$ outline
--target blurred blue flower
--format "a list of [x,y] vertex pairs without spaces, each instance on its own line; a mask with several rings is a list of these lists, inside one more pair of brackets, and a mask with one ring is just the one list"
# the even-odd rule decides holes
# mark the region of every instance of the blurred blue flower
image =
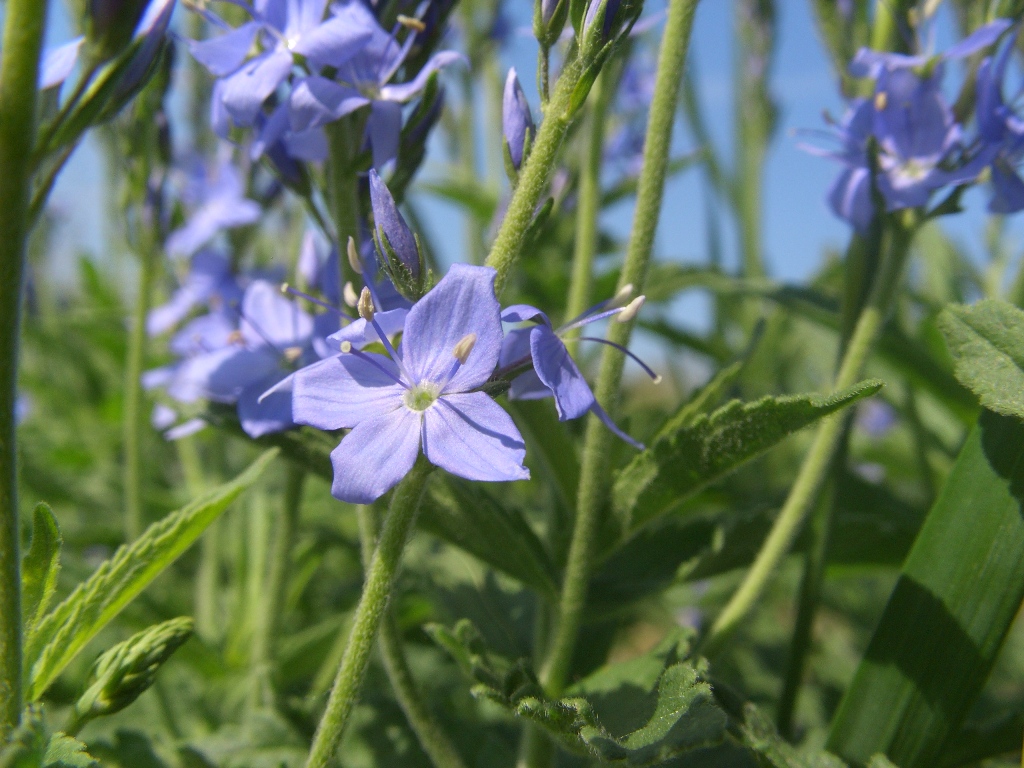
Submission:
[[184,225],[170,233],[165,243],[166,253],[175,258],[191,256],[221,231],[255,222],[263,211],[256,202],[245,197],[244,184],[238,169],[228,157],[223,157],[208,176],[201,168],[199,178],[193,180],[191,198],[193,211]]
[[[615,315],[624,320],[633,317],[642,305],[645,297],[641,296],[623,306],[614,299],[600,303],[560,328],[554,329],[546,314],[533,306],[522,304],[510,306],[502,312],[502,320],[511,323],[533,323],[530,327],[517,328],[506,334],[499,360],[499,372],[512,373],[529,364],[533,369],[517,375],[512,381],[509,393],[510,399],[537,399],[553,396],[560,420],[572,420],[592,412],[615,434],[639,450],[645,447],[621,430],[598,403],[588,383],[572,358],[562,338],[564,333]],[[653,371],[628,350],[604,339],[584,336],[580,339],[609,344],[636,360],[655,381],[661,380]]]
[[977,78],[976,116],[981,139],[992,152],[991,177],[994,194],[988,206],[991,212],[1005,214],[1024,210],[1024,183],[1016,169],[1024,158],[1024,122],[1003,98],[1003,85],[1009,60],[1015,48],[1016,35],[1013,35],[994,58],[986,58],[979,67]]
[[16,395],[14,406],[14,421],[15,425],[21,424],[28,416],[32,410],[32,404],[30,399],[25,395]]
[[176,326],[198,306],[205,305],[214,308],[226,308],[235,306],[241,299],[243,290],[238,278],[232,271],[229,259],[219,253],[209,250],[202,250],[192,257],[189,270],[179,288],[173,292],[168,302],[151,310],[147,318],[147,332],[152,335],[161,334]]
[[[489,379],[498,361],[502,340],[500,309],[494,293],[494,269],[455,264],[446,276],[408,312],[399,353],[393,348],[384,330],[377,331],[390,356],[360,351],[346,343],[343,353],[301,370],[294,376],[293,411],[296,421],[327,430],[352,429],[331,455],[334,468],[333,496],[354,503],[370,503],[391,489],[412,467],[421,448],[429,462],[470,480],[503,481],[526,479],[530,475],[522,464],[525,453],[523,439],[509,416],[486,393],[475,391]],[[371,310],[366,319],[373,324],[377,321]]]

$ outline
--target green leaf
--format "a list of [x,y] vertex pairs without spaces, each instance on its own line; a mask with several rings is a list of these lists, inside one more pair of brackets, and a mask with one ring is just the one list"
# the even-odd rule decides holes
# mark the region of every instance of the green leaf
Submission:
[[772,722],[752,704],[747,703],[743,710],[743,721],[740,727],[740,741],[754,753],[760,765],[770,768],[847,768],[846,763],[828,752],[797,749],[779,736]]
[[764,452],[791,434],[879,390],[882,382],[870,380],[829,396],[809,395],[766,397],[751,403],[732,401],[713,413],[690,420],[678,417],[659,432],[652,444],[619,473],[613,488],[613,503],[627,531],[658,517],[703,487],[731,471],[744,462]]
[[983,406],[1000,414],[1024,419],[1024,312],[1006,301],[984,300],[973,306],[949,306],[941,314],[939,322],[954,360],[954,371],[958,380],[978,396]]
[[198,538],[201,533],[244,491],[255,482],[278,452],[270,449],[235,479],[211,491],[187,506],[151,526],[134,543],[120,547],[111,559],[103,563],[87,581],[77,587],[68,598],[42,619],[27,638],[25,653],[27,700],[36,701],[82,648],[115,616]]
[[30,707],[25,712],[21,724],[13,733],[7,743],[0,748],[0,768],[101,768],[100,764],[85,751],[85,745],[61,732],[48,736],[39,708]]
[[62,733],[56,733],[51,737],[44,756],[43,764],[44,768],[101,768],[99,763],[85,752],[86,747],[83,743]]
[[876,753],[883,753],[903,768],[923,768],[938,764],[951,734],[955,733],[983,686],[1024,595],[1024,520],[1020,514],[1024,500],[1024,423],[984,410],[950,473],[915,542],[860,666],[836,713],[828,743],[830,748],[851,762],[863,763]]
[[[695,666],[677,659],[686,649],[679,634],[674,636],[647,657],[603,668],[575,686],[570,696],[556,700],[547,698],[525,661],[512,662],[488,651],[473,624],[461,620],[451,631],[436,624],[425,627],[432,637],[453,656],[465,673],[476,682],[472,694],[495,702],[516,716],[529,720],[549,731],[566,749],[607,762],[631,765],[654,765],[684,752],[718,743],[725,735],[726,716],[714,703],[710,687],[704,680],[704,663]],[[617,736],[602,722],[601,710],[622,729]],[[623,698],[629,699],[628,707],[621,706]],[[617,714],[608,707],[619,705]]]
[[56,588],[57,578],[60,567],[59,560],[62,539],[57,522],[50,507],[44,503],[40,503],[33,509],[31,542],[22,562],[22,605],[24,629],[27,634],[48,609]]
[[420,527],[470,553],[489,565],[514,577],[553,600],[558,593],[555,569],[539,539],[519,513],[508,509],[497,501],[478,484],[464,482],[454,478],[445,478],[446,482],[433,482],[430,492],[423,502],[420,520]]

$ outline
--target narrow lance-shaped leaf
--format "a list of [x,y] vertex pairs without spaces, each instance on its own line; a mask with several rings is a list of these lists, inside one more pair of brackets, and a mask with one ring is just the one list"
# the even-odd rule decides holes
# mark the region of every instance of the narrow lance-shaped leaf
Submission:
[[1004,415],[1024,418],[1024,311],[1006,302],[986,299],[973,306],[949,306],[942,313],[939,322],[954,360],[954,370],[958,379],[980,398],[982,405],[991,410]]
[[122,547],[89,578],[41,620],[27,639],[25,653],[27,700],[36,701],[81,649],[116,615],[199,537],[202,532],[245,490],[253,484],[277,454],[275,449],[266,452],[235,479],[213,490],[181,510],[173,513],[151,526],[134,543]]
[[60,566],[59,559],[62,540],[58,525],[52,511],[48,505],[39,503],[33,511],[32,535],[29,548],[22,562],[22,598],[23,620],[25,631],[29,632],[47,610],[54,594]]
[[958,728],[982,688],[1024,596],[1024,423],[985,410],[962,450],[918,536],[863,659],[833,721],[828,747],[852,763],[865,763],[874,753],[884,753],[901,768],[931,768],[945,755],[947,738]]
[[830,396],[808,395],[763,398],[751,403],[731,402],[709,415],[670,422],[658,435],[651,446],[636,457],[618,476],[613,487],[613,502],[627,532],[661,515],[698,490],[775,445],[791,434],[877,391],[883,385],[877,381],[866,381]]

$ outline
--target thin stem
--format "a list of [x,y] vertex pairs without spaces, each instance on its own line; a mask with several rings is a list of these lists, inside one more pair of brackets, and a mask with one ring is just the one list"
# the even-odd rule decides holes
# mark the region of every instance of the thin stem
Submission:
[[375,639],[385,613],[399,568],[401,556],[414,522],[432,467],[421,454],[412,469],[395,489],[381,535],[366,576],[362,594],[356,609],[347,647],[341,661],[325,711],[315,734],[306,768],[325,768],[339,745],[348,719],[356,702]]
[[357,280],[345,255],[349,236],[354,238],[358,250],[361,240],[360,226],[361,208],[355,159],[359,151],[365,118],[361,111],[329,125],[326,129],[329,149],[328,166],[329,200],[338,241],[336,245],[339,255],[340,296],[346,282]]
[[[448,737],[427,706],[406,659],[401,633],[394,612],[393,606],[389,605],[380,628],[379,645],[385,670],[398,702],[422,748],[436,768],[464,768],[464,763]],[[361,556],[365,570],[369,570],[373,553],[376,547],[377,523],[374,508],[367,505],[357,505],[356,509],[360,536]]]
[[277,636],[281,622],[290,570],[292,549],[302,502],[306,471],[299,466],[289,463],[287,467],[283,501],[273,530],[269,548],[269,561],[264,588],[261,593],[261,608],[255,630],[253,654],[257,680],[256,701],[262,707],[273,708],[275,698],[273,682],[274,658],[274,640]]
[[[568,61],[558,80],[528,157],[520,170],[518,181],[505,215],[485,263],[497,270],[496,291],[499,295],[521,253],[536,210],[546,189],[557,158],[560,147],[573,120],[573,116],[569,109],[572,95],[581,73],[581,64],[578,56]],[[696,0],[685,0],[689,5]]]
[[[778,566],[789,551],[810,510],[816,502],[843,434],[844,420],[837,415],[824,420],[819,427],[794,483],[774,525],[743,581],[713,625],[699,650],[708,656],[716,654],[757,603]],[[883,247],[882,262],[876,272],[869,298],[859,316],[833,386],[834,391],[851,387],[861,376],[879,333],[889,313],[901,279],[911,238],[916,225],[911,212],[907,212],[909,221],[895,222],[887,233],[887,242]]]
[[36,88],[47,6],[37,0],[8,0],[5,7],[5,23],[0,54],[0,167],[3,171],[0,175],[0,742],[18,724],[22,708],[22,646],[20,560],[15,410],[22,289],[29,224],[27,216],[30,197],[31,175],[30,162],[36,134]]
[[[644,149],[643,169],[640,176],[631,238],[619,282],[620,288],[628,284],[642,286],[646,278],[660,212],[677,100],[688,48],[693,19],[698,0],[676,0],[670,4],[662,42]],[[552,645],[540,677],[550,695],[559,695],[566,685],[583,613],[600,515],[607,499],[608,459],[612,434],[592,415],[587,424],[577,504],[577,513],[558,608]],[[625,358],[610,346],[603,351],[596,392],[597,399],[612,413],[617,401]],[[628,345],[633,323],[610,323],[608,340],[623,346]]]
[[[132,541],[141,534],[144,523],[142,491],[143,483],[143,470],[142,445],[148,426],[148,420],[144,408],[144,395],[141,379],[146,360],[146,350],[148,339],[146,325],[159,266],[159,248],[156,242],[155,232],[148,232],[142,249],[138,289],[130,334],[125,377],[125,396],[123,418],[125,515],[124,530],[126,540]],[[146,230],[152,230],[154,225],[148,225]]]
[[[606,116],[611,93],[606,73],[601,73],[595,82],[591,92],[592,103],[589,112],[589,129],[585,154],[581,163],[576,224],[576,232],[572,274],[565,318],[575,318],[582,314],[590,304],[593,279],[593,264],[597,249],[598,224],[601,192],[600,177],[602,162]],[[578,331],[574,331],[573,336],[578,335]]]

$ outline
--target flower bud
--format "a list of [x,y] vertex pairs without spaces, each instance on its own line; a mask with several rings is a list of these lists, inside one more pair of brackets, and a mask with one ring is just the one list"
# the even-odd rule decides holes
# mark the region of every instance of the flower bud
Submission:
[[529,150],[529,145],[535,133],[535,129],[529,105],[519,82],[514,66],[509,71],[505,84],[503,98],[503,134],[513,168],[518,171]]
[[423,278],[425,274],[422,256],[418,242],[397,208],[395,201],[387,187],[375,170],[371,169],[369,173],[370,191],[374,222],[374,239],[381,261],[381,266],[401,293],[412,300],[420,298],[423,292]]
[[534,15],[534,33],[543,49],[548,49],[555,44],[564,27],[569,11],[570,0],[535,0]]
[[86,35],[87,43],[97,61],[105,61],[115,56],[128,46],[131,41],[137,25],[148,5],[150,0],[89,0],[86,22]]
[[617,13],[621,4],[621,0],[592,0],[587,12],[583,26],[585,30],[589,29],[603,7],[601,35],[602,41],[606,42],[610,39]]
[[180,617],[153,626],[114,646],[98,657],[90,672],[88,687],[75,704],[75,716],[80,724],[95,717],[114,713],[126,707],[153,684],[157,670],[182,645],[193,635],[194,623],[190,617]]

